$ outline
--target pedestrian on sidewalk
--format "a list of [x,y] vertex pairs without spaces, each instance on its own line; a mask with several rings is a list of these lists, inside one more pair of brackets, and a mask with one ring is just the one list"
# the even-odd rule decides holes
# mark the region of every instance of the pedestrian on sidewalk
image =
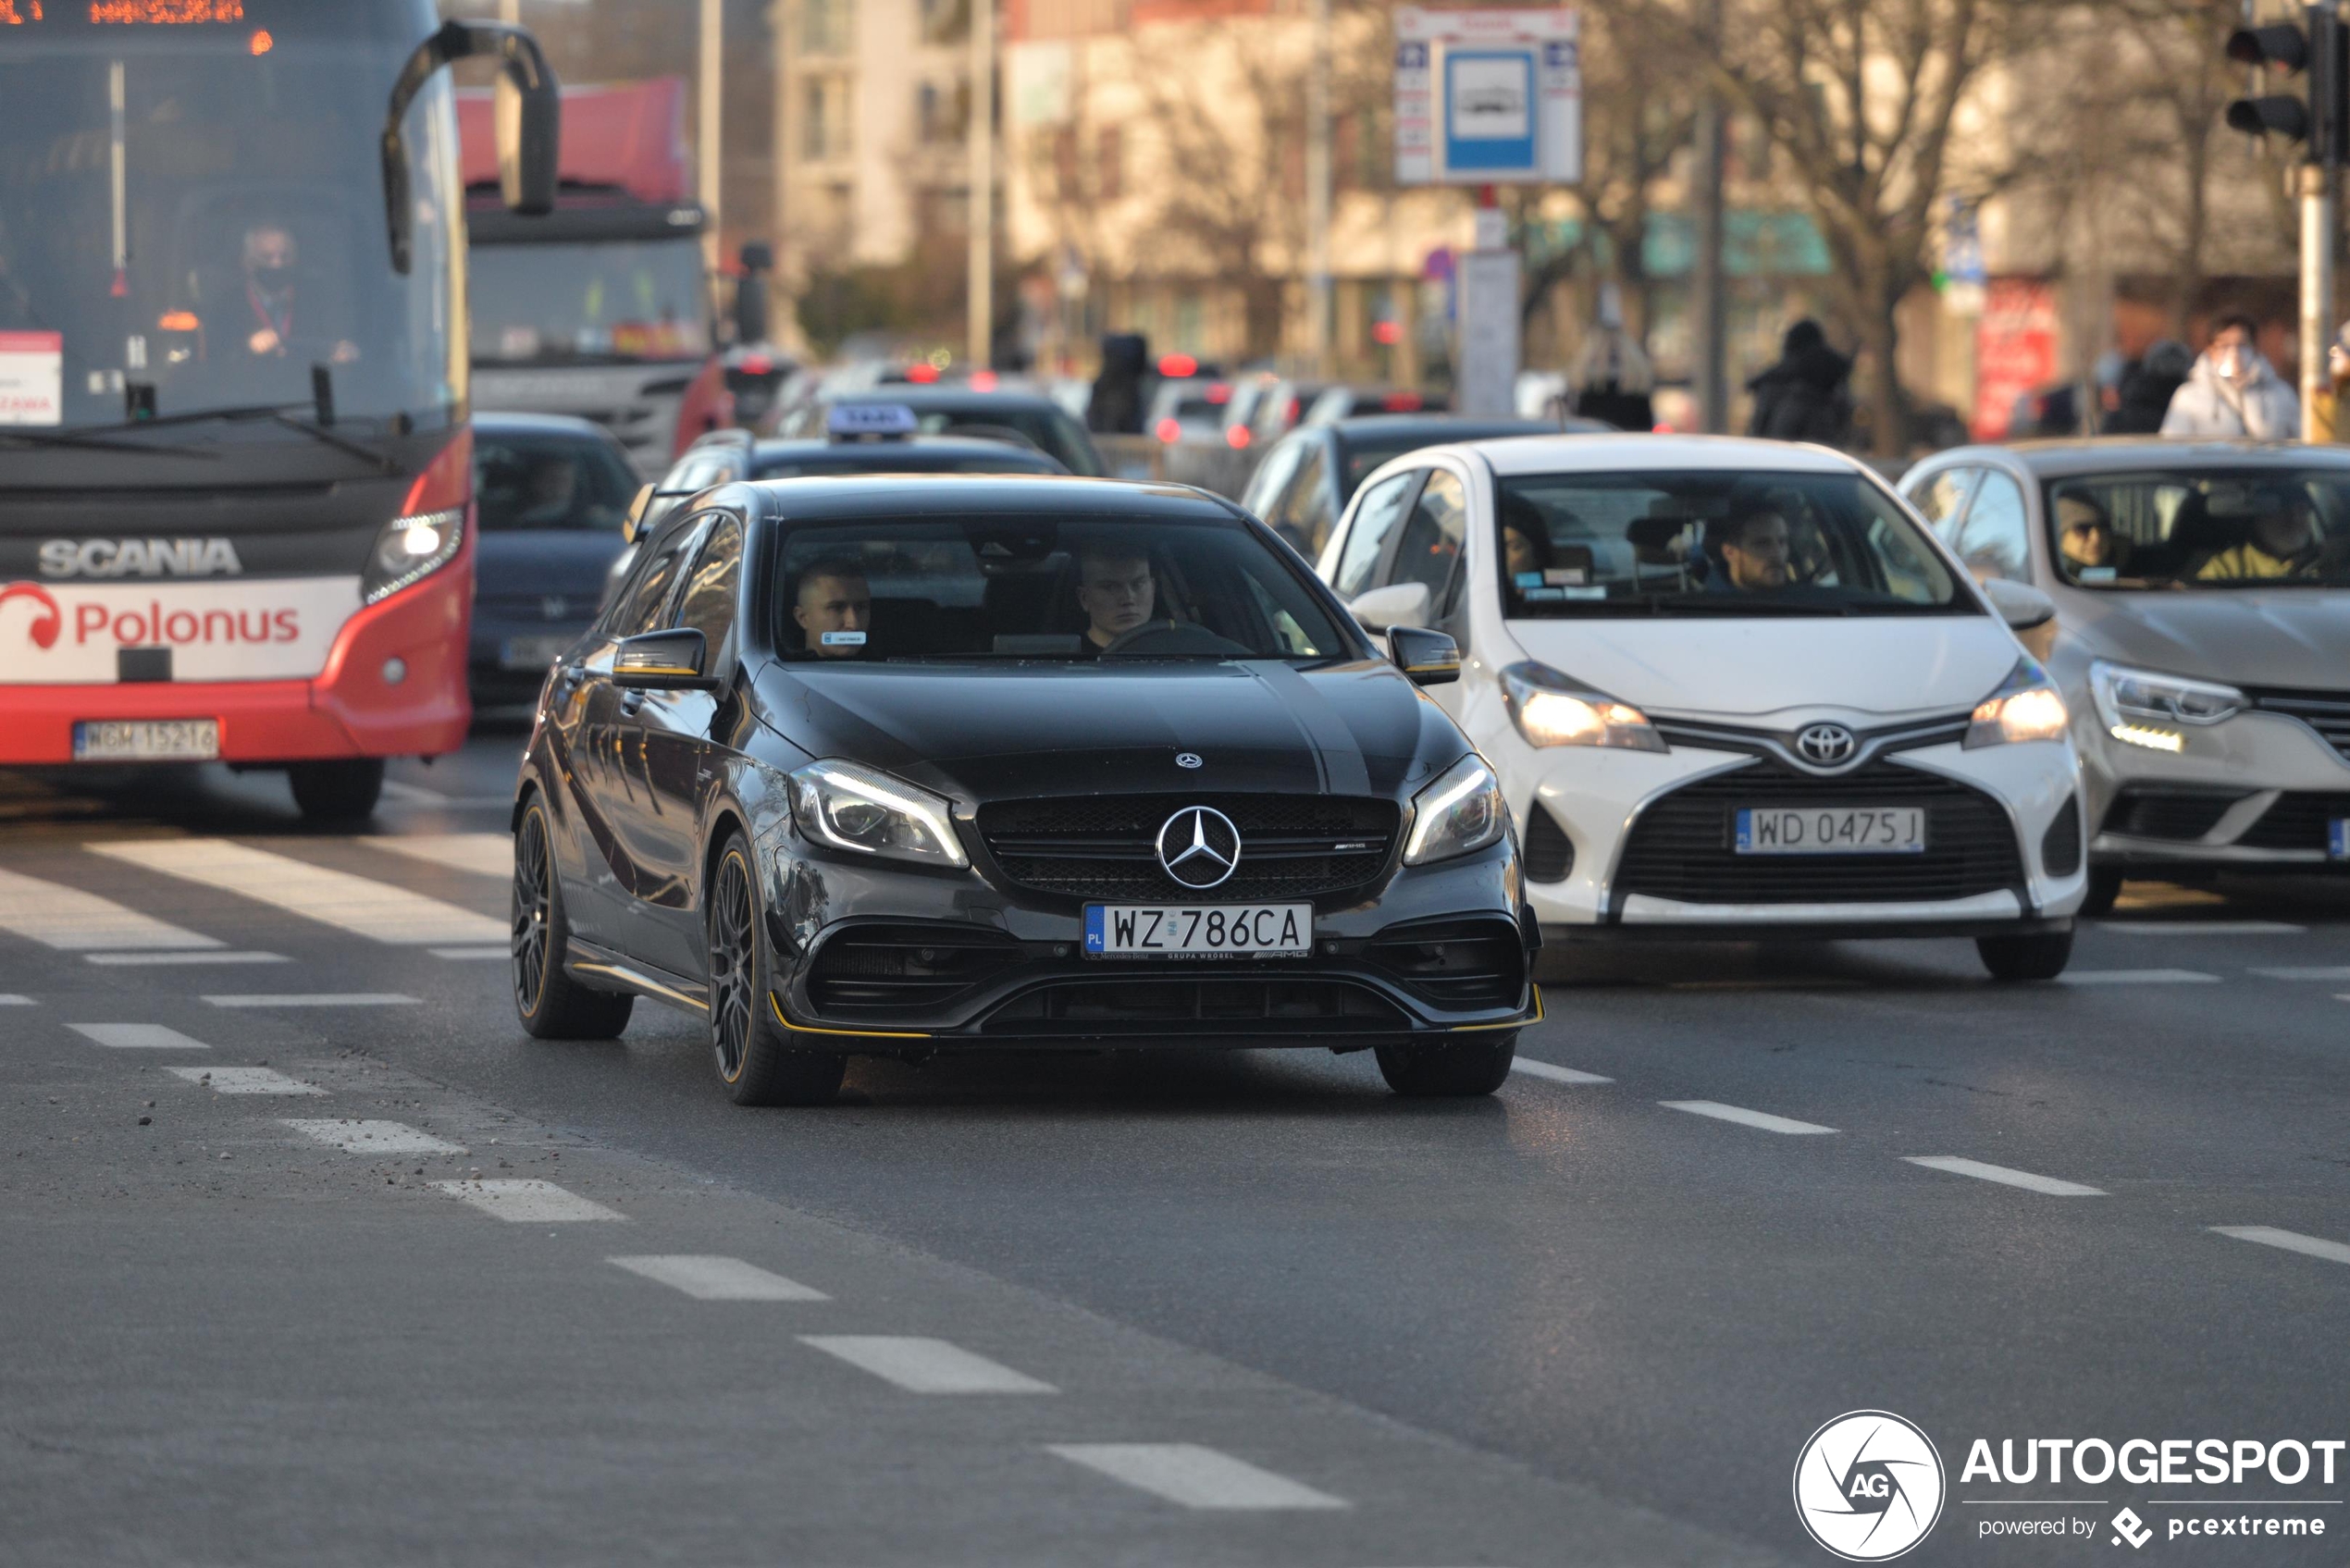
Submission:
[[2150,345],[2141,359],[2124,367],[2119,387],[2120,406],[2106,419],[2099,433],[2116,435],[2154,435],[2160,431],[2174,396],[2192,370],[2195,355],[2183,342],[2166,338]]
[[1588,334],[1567,378],[1573,411],[1578,415],[1602,420],[1623,430],[1645,433],[1655,428],[1653,405],[1654,370],[1646,352],[1624,327],[1620,289],[1610,280],[1600,285],[1597,325]]
[[2257,347],[2257,324],[2245,315],[2221,316],[2210,342],[2173,398],[2159,431],[2164,437],[2291,440],[2299,434],[2299,408],[2296,391],[2283,383]]
[[1850,438],[1854,409],[1847,386],[1852,366],[1850,360],[1829,347],[1819,323],[1805,317],[1787,328],[1780,360],[1748,383],[1753,401],[1748,434],[1769,438],[1814,442],[1834,447],[1842,447]]

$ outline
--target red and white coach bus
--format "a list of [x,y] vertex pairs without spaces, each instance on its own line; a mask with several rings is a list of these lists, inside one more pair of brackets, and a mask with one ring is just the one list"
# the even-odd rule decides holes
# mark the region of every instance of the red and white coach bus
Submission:
[[499,60],[503,195],[520,212],[552,205],[559,112],[553,79],[529,34],[497,23],[441,23],[427,0],[0,0],[0,766],[189,759],[286,769],[306,816],[349,820],[374,807],[387,758],[443,754],[463,743],[473,540],[463,204],[449,63],[474,55]]

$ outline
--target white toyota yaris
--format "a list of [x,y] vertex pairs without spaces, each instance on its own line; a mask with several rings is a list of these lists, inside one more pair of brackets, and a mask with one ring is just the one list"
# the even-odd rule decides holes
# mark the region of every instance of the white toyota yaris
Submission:
[[1431,626],[1460,645],[1461,680],[1428,692],[1453,712],[1499,774],[1522,837],[1529,903],[1546,937],[1972,936],[1994,977],[2047,980],[2064,969],[2084,883],[2079,773],[2062,699],[2014,635],[2054,615],[2047,597],[2015,584],[1978,585],[1886,486],[1855,462],[1822,448],[1723,438],[1633,436],[1512,438],[1429,448],[1391,462],[1364,483],[1317,566],[1367,627]]

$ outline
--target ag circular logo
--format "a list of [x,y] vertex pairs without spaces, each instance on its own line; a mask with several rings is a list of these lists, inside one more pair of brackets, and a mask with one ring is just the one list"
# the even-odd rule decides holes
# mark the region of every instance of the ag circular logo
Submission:
[[1883,1411],[1856,1411],[1826,1423],[1804,1444],[1795,1468],[1793,1488],[1799,1518],[1814,1540],[1833,1555],[1849,1562],[1875,1562],[1899,1557],[1923,1539],[1939,1518],[1946,1500],[1946,1476],[1937,1451],[1921,1428],[1901,1417]]
[[1797,736],[1797,748],[1807,761],[1822,765],[1832,765],[1843,762],[1852,755],[1858,742],[1852,732],[1842,725],[1832,723],[1820,723],[1805,728]]
[[1157,859],[1171,879],[1188,889],[1204,890],[1219,885],[1231,876],[1242,853],[1239,831],[1226,815],[1210,808],[1196,806],[1179,810],[1164,823],[1156,840]]

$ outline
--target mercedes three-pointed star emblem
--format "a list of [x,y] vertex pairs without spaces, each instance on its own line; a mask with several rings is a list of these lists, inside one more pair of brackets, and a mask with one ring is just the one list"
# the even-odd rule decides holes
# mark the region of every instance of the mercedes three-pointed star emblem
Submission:
[[1218,886],[1233,874],[1241,855],[1241,838],[1230,818],[1209,807],[1194,806],[1179,810],[1162,825],[1156,841],[1157,859],[1169,877],[1185,888],[1202,891]]

